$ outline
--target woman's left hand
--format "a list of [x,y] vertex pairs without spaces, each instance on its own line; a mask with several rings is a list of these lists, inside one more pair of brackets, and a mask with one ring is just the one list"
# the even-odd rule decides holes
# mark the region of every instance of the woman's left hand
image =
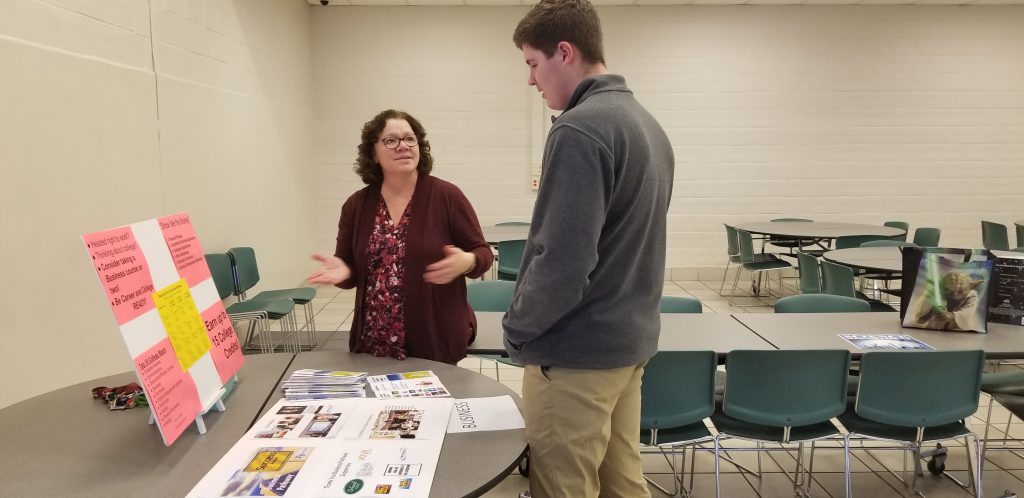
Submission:
[[448,245],[443,248],[445,254],[444,258],[427,266],[424,274],[424,278],[426,282],[434,284],[446,284],[467,273],[475,266],[476,258],[473,253],[468,253],[452,245]]

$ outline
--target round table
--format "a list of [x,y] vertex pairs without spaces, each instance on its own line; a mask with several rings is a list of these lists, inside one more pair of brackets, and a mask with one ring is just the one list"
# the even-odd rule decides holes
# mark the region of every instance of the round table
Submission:
[[877,273],[902,273],[902,253],[899,246],[883,246],[881,247],[862,247],[842,249],[825,252],[822,258],[828,261],[844,265],[855,269],[859,269]]
[[766,235],[797,239],[833,239],[843,236],[873,236],[892,237],[902,235],[907,232],[903,229],[878,225],[830,222],[813,222],[757,222],[736,224],[735,228],[754,234]]
[[[90,389],[99,386],[114,387],[137,381],[134,372],[118,374],[59,389],[0,409],[0,427],[7,429],[0,441],[0,453],[11,456],[14,466],[3,486],[3,496],[66,496],[108,498],[114,496],[181,497],[186,495],[263,413],[280,397],[279,382],[297,368],[367,371],[369,375],[432,369],[456,398],[510,395],[518,405],[521,399],[504,385],[486,377],[459,367],[422,359],[396,360],[338,351],[314,351],[295,355],[284,353],[248,356],[238,375],[239,384],[225,401],[227,410],[204,415],[208,433],[200,435],[190,426],[171,447],[165,447],[156,426],[147,425],[149,409],[109,411],[104,404],[91,398]],[[527,448],[524,429],[453,434],[446,435],[431,491],[430,497],[479,496],[495,485],[514,469]]]
[[486,226],[482,227],[483,234],[486,241],[491,245],[495,245],[499,242],[514,240],[523,240],[527,239],[529,229],[529,225],[502,225],[500,226]]

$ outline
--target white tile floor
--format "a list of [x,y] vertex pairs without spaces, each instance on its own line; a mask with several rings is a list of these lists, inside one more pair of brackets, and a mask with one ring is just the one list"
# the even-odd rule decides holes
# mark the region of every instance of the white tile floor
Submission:
[[[792,485],[783,470],[792,472],[794,458],[791,453],[772,453],[762,459],[764,474],[761,480],[740,472],[728,463],[723,465],[722,496],[728,498],[757,497],[788,497],[793,495]],[[897,451],[854,451],[854,493],[859,497],[880,498],[909,496],[909,492],[886,469],[902,469],[902,459]],[[331,287],[320,287],[314,302],[320,348],[347,350],[347,332],[350,326],[355,291],[344,291]],[[665,281],[664,294],[696,297],[701,300],[707,313],[743,313],[772,312],[769,298],[738,298],[736,303],[745,307],[728,305],[727,299],[717,294],[721,280],[711,281]],[[986,459],[984,475],[984,496],[994,498],[1009,490],[1024,494],[1024,458],[1008,452],[990,452]],[[842,451],[823,448],[817,452],[814,464],[814,482],[812,496],[843,497]],[[962,497],[970,495],[947,478],[932,476],[926,472],[918,480],[918,486],[926,496],[933,498]],[[694,495],[700,497],[714,496],[713,458],[708,451],[697,454]],[[516,498],[519,492],[528,488],[528,480],[517,474],[512,474],[483,496],[491,497]],[[644,457],[646,474],[664,486],[671,487],[671,476],[661,455],[651,454]],[[952,444],[946,467],[960,478],[965,476],[966,462],[962,445]],[[522,385],[521,369],[500,364],[500,380],[518,394]],[[494,378],[495,368],[493,362],[470,357],[459,365]],[[983,395],[978,413],[972,420],[972,426],[980,433],[984,428],[983,422],[989,400]],[[754,453],[734,453],[734,457],[745,464],[756,465]],[[1024,423],[1015,419],[1010,430],[1012,435],[1024,438]],[[1009,413],[997,406],[992,419],[1005,423]],[[652,487],[651,491],[654,498],[665,494]],[[787,281],[787,294],[794,292]],[[741,448],[743,443],[730,443]]]

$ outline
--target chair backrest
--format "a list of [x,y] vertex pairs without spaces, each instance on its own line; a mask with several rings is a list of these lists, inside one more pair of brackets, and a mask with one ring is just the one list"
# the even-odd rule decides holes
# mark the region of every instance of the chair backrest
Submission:
[[821,261],[822,275],[822,293],[853,298],[857,296],[854,281],[854,274],[852,269],[846,266],[826,261]]
[[960,351],[870,351],[862,355],[855,411],[863,418],[887,424],[908,427],[931,427],[955,422],[967,418],[977,411],[985,352],[979,350]]
[[898,228],[904,230],[903,234],[899,236],[895,236],[891,237],[891,240],[906,241],[907,234],[909,230],[909,225],[907,222],[899,221],[886,221],[883,225],[887,227]]
[[914,246],[915,244],[908,242],[898,240],[894,239],[883,239],[881,240],[875,240],[869,241],[862,243],[861,247],[895,247]]
[[739,256],[740,253],[738,244],[737,239],[736,229],[730,225],[724,224],[727,236],[727,246],[728,254],[730,258],[734,256]]
[[494,312],[503,312],[508,310],[514,293],[515,286],[515,282],[511,281],[497,280],[490,280],[486,281],[478,281],[472,282],[467,285],[467,299],[473,311]]
[[990,250],[1009,250],[1008,229],[1004,224],[981,220],[982,229],[983,247]]
[[829,313],[852,312],[870,312],[871,308],[868,302],[857,298],[826,294],[801,294],[781,298],[776,301],[774,309],[775,313]]
[[231,256],[234,266],[235,275],[237,286],[237,293],[242,294],[253,287],[259,282],[260,278],[254,250],[250,247],[235,247],[228,250],[228,254]]
[[802,252],[797,252],[799,277],[800,290],[802,294],[817,294],[821,292],[821,275],[820,264],[817,258],[812,255]]
[[752,263],[754,259],[753,239],[750,233],[739,229],[735,229],[739,251],[740,260],[744,263]]
[[703,307],[700,301],[694,298],[681,296],[665,296],[661,296],[660,313],[702,313]]
[[224,253],[208,253],[204,255],[217,291],[220,299],[224,299],[233,294],[235,289],[234,280],[230,256]]
[[1024,225],[1018,224],[1015,223],[1016,241],[1018,247],[1024,247]]
[[940,228],[924,227],[920,227],[915,230],[913,241],[915,245],[923,247],[937,247],[939,243],[941,232]]
[[841,236],[835,239],[835,249],[842,249],[859,247],[864,243],[870,241],[887,239],[886,237],[874,235],[852,235],[850,236]]
[[498,255],[498,272],[513,276],[517,274],[522,261],[526,242],[525,240],[509,240],[507,241],[499,241],[497,245]]
[[715,371],[717,366],[716,352],[711,351],[662,351],[655,354],[644,367],[641,388],[641,429],[671,428],[683,426],[698,422],[711,415],[714,410]]
[[726,357],[726,384],[723,401],[723,410],[726,415],[748,422],[776,427],[791,427],[823,422],[843,412],[846,404],[847,382],[850,354],[848,350],[732,350]]

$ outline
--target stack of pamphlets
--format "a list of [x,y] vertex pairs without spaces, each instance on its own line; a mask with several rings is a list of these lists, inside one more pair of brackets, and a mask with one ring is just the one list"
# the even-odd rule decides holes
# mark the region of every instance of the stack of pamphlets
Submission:
[[365,397],[366,372],[331,371],[325,370],[301,369],[294,372],[291,377],[282,383],[285,398],[292,401],[343,398],[352,397]]

